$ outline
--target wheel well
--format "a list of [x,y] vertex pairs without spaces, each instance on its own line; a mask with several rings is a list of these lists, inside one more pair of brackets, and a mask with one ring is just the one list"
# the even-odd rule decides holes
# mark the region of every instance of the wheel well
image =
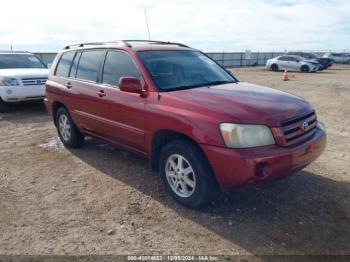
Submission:
[[[178,139],[185,139],[197,145],[197,143],[191,138],[186,135],[183,134],[175,131],[167,130],[160,130],[153,136],[151,154],[151,166],[153,170],[158,171],[159,171],[159,167],[158,163],[160,155],[161,152],[163,147],[170,142],[175,140]],[[199,149],[202,151],[200,148]]]
[[65,106],[65,105],[59,102],[54,102],[52,106],[52,115],[55,126],[57,124],[56,121],[56,116],[57,110],[61,107],[67,108]]

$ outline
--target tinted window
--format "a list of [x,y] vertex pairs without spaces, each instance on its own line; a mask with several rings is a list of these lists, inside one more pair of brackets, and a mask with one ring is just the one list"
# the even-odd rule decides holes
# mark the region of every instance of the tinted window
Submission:
[[96,50],[90,51],[84,51],[81,55],[77,71],[76,78],[81,79],[92,81],[97,81],[97,79],[100,68],[101,63],[103,58],[104,52],[103,50]]
[[68,53],[64,53],[60,59],[56,70],[56,74],[57,76],[68,77],[69,72],[72,60],[73,60],[75,53],[76,52],[66,52]]
[[288,57],[284,56],[283,56],[279,58],[278,59],[278,60],[283,61],[288,61],[289,60]]
[[298,60],[294,57],[288,57],[289,62],[290,61],[294,61],[294,62]]
[[76,73],[77,69],[81,54],[81,52],[78,52],[75,57],[73,61],[73,62],[70,72],[69,76],[73,78],[77,77],[76,76]]
[[46,67],[41,61],[39,58],[31,54],[0,54],[0,69],[4,69],[23,68],[46,68]]
[[127,54],[123,52],[117,51],[109,51],[107,54],[104,67],[103,74],[103,81],[101,82],[106,83],[112,85],[118,85],[120,77],[127,76],[133,76],[139,78],[140,78],[140,74],[132,60],[130,56]]
[[207,86],[218,85],[228,83],[236,82],[236,79],[212,60],[200,52],[189,50],[175,50],[169,51],[152,50],[150,51],[139,51],[138,55],[158,87],[160,89],[164,91],[169,91],[193,88]]

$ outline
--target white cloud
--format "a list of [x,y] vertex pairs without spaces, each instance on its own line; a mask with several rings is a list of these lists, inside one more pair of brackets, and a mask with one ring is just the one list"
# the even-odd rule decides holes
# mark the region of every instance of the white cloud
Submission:
[[349,48],[350,38],[350,2],[346,0],[324,1],[262,0],[240,1],[218,0],[214,1],[204,0],[194,0],[190,1],[178,0],[163,0],[115,1],[101,0],[92,2],[67,0],[53,1],[44,0],[32,1],[12,0],[1,4],[2,15],[0,17],[0,47],[7,47],[11,44],[32,50],[54,51],[58,48],[71,43],[90,41],[99,41],[119,39],[147,39],[147,33],[143,8],[147,8],[151,35],[152,39],[183,42],[206,51],[238,51],[247,49],[260,50],[309,49],[340,49]]

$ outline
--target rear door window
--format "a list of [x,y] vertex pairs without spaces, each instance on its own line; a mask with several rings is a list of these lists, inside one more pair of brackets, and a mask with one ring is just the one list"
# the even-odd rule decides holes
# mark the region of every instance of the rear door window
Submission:
[[118,86],[119,80],[121,77],[130,76],[140,78],[140,74],[133,61],[130,56],[126,53],[122,51],[108,51],[105,61],[102,79],[102,82],[109,85]]
[[103,50],[88,50],[82,52],[79,62],[76,75],[76,78],[90,81],[97,82],[100,69],[103,59],[105,51]]
[[65,52],[61,57],[57,67],[55,75],[58,76],[64,77],[68,77],[72,61],[74,57],[75,53],[76,52]]

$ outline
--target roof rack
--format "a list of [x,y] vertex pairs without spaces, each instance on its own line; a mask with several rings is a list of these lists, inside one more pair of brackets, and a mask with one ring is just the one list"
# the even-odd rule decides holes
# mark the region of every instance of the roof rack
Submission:
[[186,45],[181,43],[166,41],[149,40],[122,40],[127,43],[128,43],[132,46],[130,43],[131,42],[136,42],[152,44],[156,44],[171,45],[177,45],[182,47],[186,47],[188,48],[190,47]]
[[79,47],[90,46],[100,45],[115,44],[122,44],[128,47],[132,47],[132,42],[150,44],[170,45],[177,45],[183,47],[189,48],[189,46],[180,43],[172,42],[159,41],[153,40],[118,40],[120,41],[116,41],[98,42],[91,42],[75,44],[69,45],[64,47],[64,49],[70,49],[74,47],[79,48]]
[[116,44],[123,44],[129,47],[132,47],[124,41],[122,40],[118,41],[114,41],[100,42],[90,42],[75,44],[69,45],[64,47],[64,49],[70,49],[74,47],[78,47],[91,46],[99,45]]

